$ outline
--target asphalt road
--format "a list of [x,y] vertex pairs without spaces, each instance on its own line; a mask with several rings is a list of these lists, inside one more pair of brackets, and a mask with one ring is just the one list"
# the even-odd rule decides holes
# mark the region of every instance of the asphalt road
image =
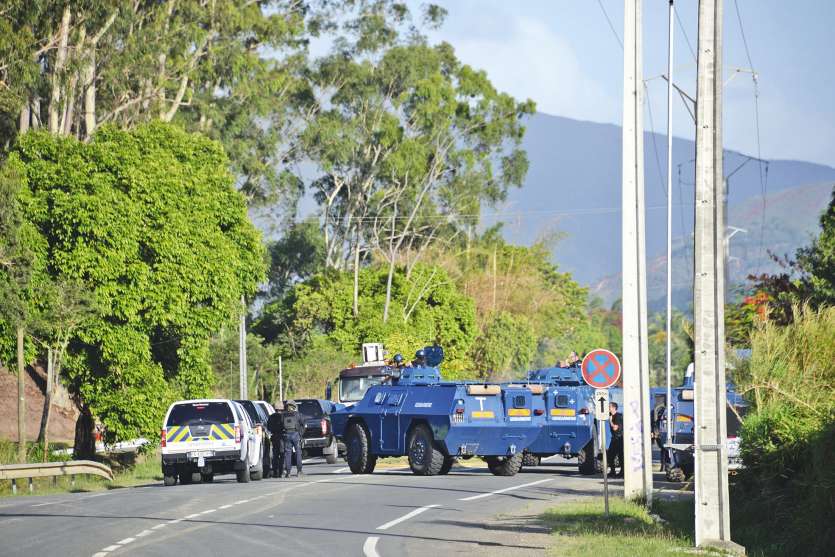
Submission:
[[345,465],[307,464],[303,478],[273,479],[239,485],[232,476],[220,476],[214,483],[167,487],[160,484],[102,492],[0,499],[0,556],[41,556],[52,555],[97,557],[127,555],[202,557],[248,555],[367,556],[463,554],[494,555],[542,555],[548,544],[548,535],[532,518],[561,499],[601,494],[601,478],[579,476],[576,465],[554,456],[550,462],[512,477],[495,477],[485,469],[456,467],[448,476],[418,477],[403,469],[379,470],[372,475],[352,476]]

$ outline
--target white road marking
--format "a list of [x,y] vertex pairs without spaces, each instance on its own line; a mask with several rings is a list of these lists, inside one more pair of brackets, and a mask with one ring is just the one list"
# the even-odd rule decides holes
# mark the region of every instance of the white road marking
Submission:
[[106,552],[100,552],[93,554],[93,556],[91,557],[105,557],[109,554]]
[[363,553],[365,557],[380,557],[376,550],[376,545],[380,537],[372,536],[366,539],[363,548]]
[[135,539],[134,537],[128,537],[130,538],[126,538],[118,542],[115,543],[118,545],[126,545],[136,540]]
[[220,510],[224,510],[232,507],[234,505],[230,504],[229,504],[218,507]]
[[160,523],[162,524],[158,524],[152,527],[151,530],[157,530],[165,527],[166,525],[166,523]]
[[189,515],[183,518],[186,519],[191,519],[196,517],[200,515],[202,513],[196,513]]
[[32,507],[40,507],[50,505],[57,504],[60,502],[56,501],[54,502],[49,502],[32,505]]
[[343,467],[345,468],[340,468],[331,472],[331,473],[336,474],[342,473],[350,469],[348,468],[350,467]]
[[149,535],[153,533],[151,530],[145,530],[141,532],[140,532],[135,535],[135,537],[139,538],[142,537]]
[[113,545],[103,548],[103,552],[108,552],[113,551],[120,548],[120,546],[118,545]]
[[415,509],[407,514],[400,517],[384,524],[378,527],[377,526],[377,530],[386,530],[392,527],[418,515],[432,508],[441,506],[437,504],[433,504]]
[[176,524],[182,522],[183,519],[173,519],[175,520],[168,521],[167,524]]
[[459,501],[471,501],[480,499],[488,497],[494,495],[505,493],[511,491],[540,484],[547,482],[552,481],[552,479],[546,479],[537,481],[510,487],[490,492],[464,498],[459,499]]
[[209,514],[217,511],[215,510],[217,509],[211,509],[204,511],[198,514],[202,515]]

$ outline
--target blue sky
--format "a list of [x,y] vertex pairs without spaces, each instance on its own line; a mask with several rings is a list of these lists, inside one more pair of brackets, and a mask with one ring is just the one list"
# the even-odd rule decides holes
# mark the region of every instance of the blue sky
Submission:
[[[445,26],[429,34],[433,42],[443,40],[452,44],[463,61],[486,71],[498,88],[519,98],[533,98],[541,112],[585,120],[620,124],[622,108],[622,51],[596,0],[433,0],[449,11]],[[835,166],[835,1],[738,0],[753,65],[758,73],[762,157],[805,160]],[[733,0],[725,0],[724,59],[726,80],[724,114],[726,147],[757,155],[752,81],[749,73],[730,77],[734,68],[749,68]],[[667,0],[644,0],[644,76],[647,80],[666,71]],[[675,81],[695,97],[695,62],[681,29],[676,23]],[[647,81],[655,130],[663,134],[666,124],[666,88],[661,79]],[[697,33],[697,0],[677,0],[676,7],[691,45],[695,50]],[[693,138],[693,123],[680,101],[676,97],[674,117],[674,135]],[[623,34],[623,0],[601,0],[619,36]],[[649,112],[645,110],[645,127],[650,130]]]

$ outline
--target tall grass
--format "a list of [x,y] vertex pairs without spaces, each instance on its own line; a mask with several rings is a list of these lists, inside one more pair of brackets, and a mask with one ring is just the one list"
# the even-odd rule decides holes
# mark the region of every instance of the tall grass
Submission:
[[794,323],[782,327],[766,321],[758,325],[751,337],[752,358],[738,370],[736,381],[754,405],[743,425],[741,450],[746,467],[734,487],[734,537],[746,544],[761,547],[766,554],[831,555],[835,552],[835,308],[825,308],[815,311],[807,307],[796,307]]

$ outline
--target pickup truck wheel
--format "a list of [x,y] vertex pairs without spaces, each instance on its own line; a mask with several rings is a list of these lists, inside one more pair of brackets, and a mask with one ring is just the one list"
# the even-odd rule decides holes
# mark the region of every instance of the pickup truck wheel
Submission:
[[331,452],[323,453],[327,464],[336,464],[338,457],[338,447],[337,442],[335,436],[332,440],[331,444],[328,449]]
[[428,476],[438,475],[442,470],[444,463],[444,455],[435,446],[434,440],[431,432],[426,425],[420,424],[415,426],[410,435],[407,443],[409,464],[411,469],[414,474]]
[[591,439],[578,454],[578,466],[579,472],[583,475],[594,475],[597,471],[596,460],[594,452],[594,443]]
[[522,462],[523,466],[531,467],[535,467],[540,465],[541,459],[538,455],[532,454],[533,453],[524,452]]
[[376,464],[377,456],[370,453],[370,435],[365,425],[359,422],[354,422],[348,428],[346,435],[346,460],[352,473],[357,474],[369,474],[373,472]]
[[164,485],[168,487],[173,486],[176,484],[177,479],[175,475],[164,475]]
[[444,461],[442,466],[439,472],[439,475],[445,475],[449,473],[452,467],[456,461],[456,457],[444,457]]
[[250,478],[250,473],[247,467],[245,465],[244,469],[236,471],[236,478],[238,483],[246,483],[250,482],[251,476]]
[[513,476],[518,473],[522,466],[522,454],[519,453],[512,456],[506,457],[492,456],[486,457],[488,468],[493,475],[500,476]]
[[201,474],[201,479],[203,483],[212,483],[214,479],[214,474],[212,473],[209,473],[205,474]]

